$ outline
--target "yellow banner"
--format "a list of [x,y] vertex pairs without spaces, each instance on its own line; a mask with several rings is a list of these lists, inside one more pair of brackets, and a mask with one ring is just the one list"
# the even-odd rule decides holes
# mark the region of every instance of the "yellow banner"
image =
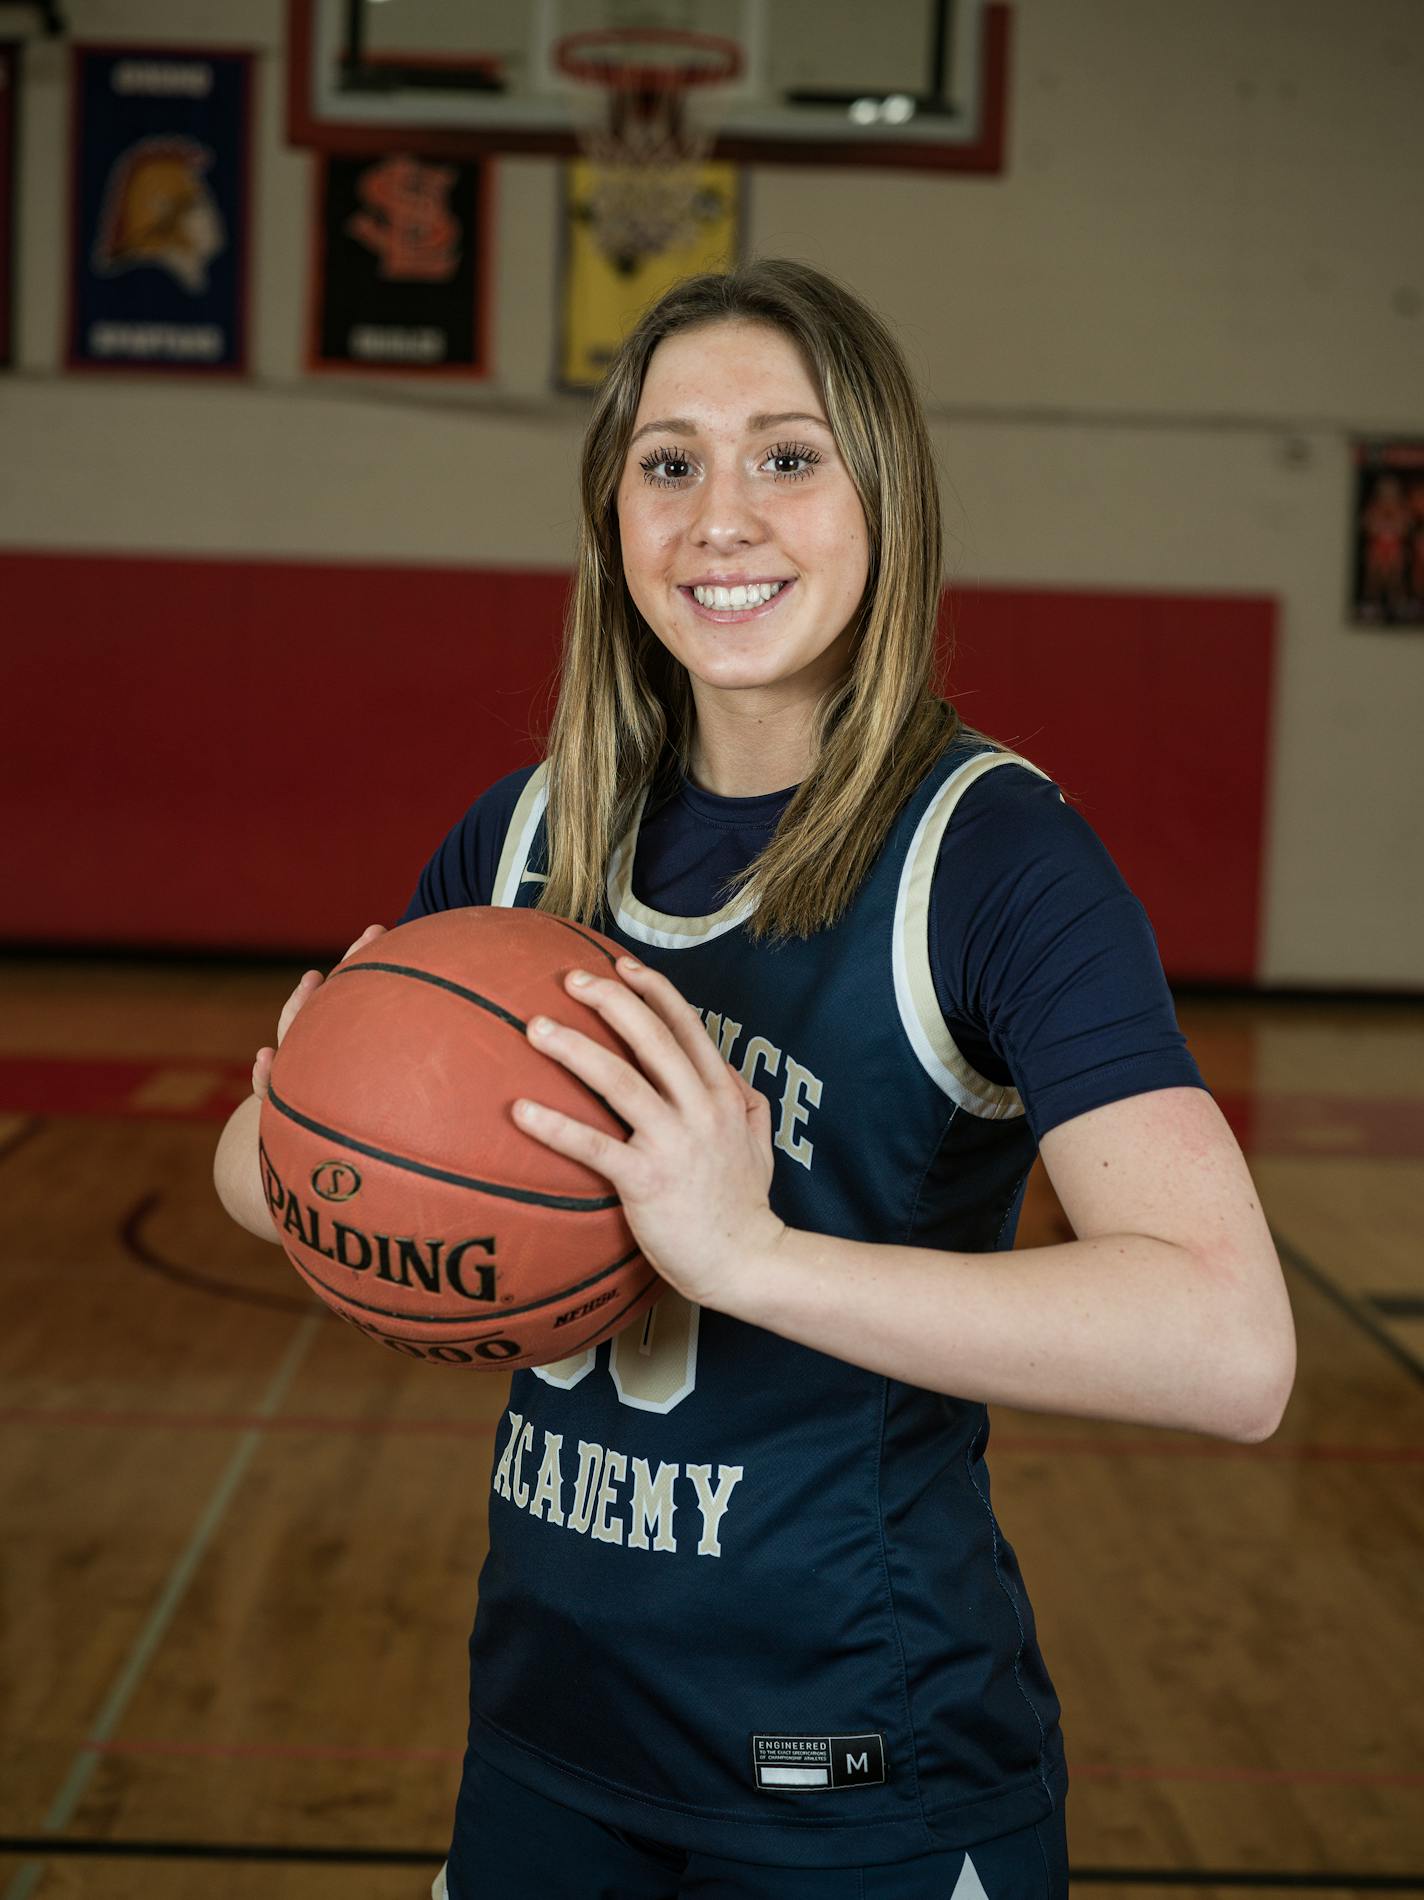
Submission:
[[583,158],[565,165],[563,257],[559,382],[566,389],[596,388],[619,344],[645,308],[680,278],[736,265],[740,241],[740,175],[737,165],[713,161],[697,167],[696,228],[689,240],[653,255],[613,262],[597,243],[591,210],[595,167]]

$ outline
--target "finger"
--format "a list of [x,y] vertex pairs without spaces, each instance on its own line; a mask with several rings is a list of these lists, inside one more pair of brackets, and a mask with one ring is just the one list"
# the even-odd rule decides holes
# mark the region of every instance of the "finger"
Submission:
[[652,1132],[668,1115],[668,1105],[646,1077],[620,1056],[576,1030],[541,1015],[530,1019],[527,1033],[533,1047],[552,1057],[601,1096],[628,1126]]
[[295,1017],[323,981],[322,973],[317,970],[308,970],[304,974],[284,1005],[279,1020],[276,1043],[281,1044]]
[[697,1014],[665,977],[655,977],[645,997],[630,987],[639,972],[654,978],[642,965],[629,972],[629,982],[592,977],[586,972],[572,972],[566,982],[571,994],[598,1010],[599,1014],[629,1045],[643,1071],[678,1109],[690,1110],[704,1099],[708,1089],[723,1089],[722,1061]]
[[687,1002],[669,978],[630,957],[623,957],[618,962],[619,975],[661,1016],[703,1080],[709,1087],[724,1087],[727,1065],[697,1010]]
[[347,949],[340,961],[344,962],[357,951],[386,933],[386,927],[379,924],[373,924],[367,926],[363,932]]
[[512,1113],[518,1126],[555,1152],[586,1165],[608,1180],[621,1197],[626,1192],[631,1173],[629,1151],[624,1143],[549,1107],[521,1098],[513,1104]]
[[258,1051],[254,1063],[252,1075],[253,1091],[261,1101],[268,1099],[270,1087],[270,1079],[274,1050],[270,1047],[264,1047]]

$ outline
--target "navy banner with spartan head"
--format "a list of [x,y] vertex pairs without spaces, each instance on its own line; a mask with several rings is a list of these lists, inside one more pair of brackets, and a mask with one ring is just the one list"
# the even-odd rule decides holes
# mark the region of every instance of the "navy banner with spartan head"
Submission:
[[72,100],[73,192],[69,363],[71,367],[232,375],[246,369],[247,259],[250,215],[251,61],[247,52],[141,47],[123,50],[79,46],[74,51]]
[[0,44],[0,367],[8,366],[13,359],[13,272],[17,91],[19,76],[18,48],[12,44]]

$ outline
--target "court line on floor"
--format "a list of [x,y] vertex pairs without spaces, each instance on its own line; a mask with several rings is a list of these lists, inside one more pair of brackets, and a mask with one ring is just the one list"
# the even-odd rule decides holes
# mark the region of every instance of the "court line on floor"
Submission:
[[1424,1383],[1424,1362],[1375,1317],[1367,1305],[1348,1292],[1324,1269],[1294,1243],[1288,1240],[1272,1223],[1270,1231],[1278,1253],[1282,1260],[1334,1303],[1362,1330],[1420,1383]]
[[[90,1744],[99,1753],[128,1757],[318,1761],[376,1761],[398,1763],[457,1763],[464,1757],[461,1749],[247,1742],[241,1743],[147,1740],[138,1739]],[[1236,1767],[1228,1765],[1166,1767],[1074,1762],[1071,1769],[1073,1780],[1219,1783],[1236,1785],[1255,1784],[1424,1788],[1424,1772]]]
[[[215,1861],[368,1866],[374,1865],[439,1867],[446,1850],[175,1841],[72,1840],[50,1843],[30,1837],[0,1837],[0,1853],[29,1852],[38,1847],[55,1857]],[[1424,1874],[1385,1874],[1338,1870],[1321,1871],[1095,1867],[1073,1864],[1073,1885],[1139,1885],[1210,1886],[1325,1891],[1424,1892]]]
[[42,1130],[46,1125],[43,1117],[32,1117],[0,1141],[0,1161],[7,1160]]
[[[288,1390],[322,1320],[315,1312],[300,1321],[253,1415],[253,1423],[235,1447],[188,1540],[174,1564],[97,1713],[67,1775],[42,1823],[46,1834],[60,1835],[70,1823],[103,1756],[98,1745],[111,1739],[164,1636],[261,1443],[267,1425]],[[43,1871],[43,1862],[29,1862],[16,1873],[6,1890],[5,1900],[27,1900]]]
[[[103,1429],[242,1430],[257,1428],[276,1433],[340,1435],[490,1437],[503,1420],[376,1419],[352,1416],[287,1414],[266,1420],[253,1413],[174,1412],[76,1407],[0,1406],[0,1426],[74,1427]],[[993,1435],[990,1449],[995,1452],[1242,1459],[1293,1462],[1333,1462],[1403,1464],[1424,1462],[1424,1445],[1276,1444],[1247,1445],[1205,1437],[1190,1441],[1144,1438],[1092,1438],[1088,1433],[1058,1436],[1001,1431]]]

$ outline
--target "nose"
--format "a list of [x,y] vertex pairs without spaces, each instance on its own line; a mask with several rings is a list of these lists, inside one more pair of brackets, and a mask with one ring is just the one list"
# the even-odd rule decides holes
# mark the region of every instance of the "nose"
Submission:
[[712,463],[697,493],[697,506],[689,526],[690,535],[696,545],[720,552],[757,545],[766,539],[767,533],[751,478],[735,465]]

